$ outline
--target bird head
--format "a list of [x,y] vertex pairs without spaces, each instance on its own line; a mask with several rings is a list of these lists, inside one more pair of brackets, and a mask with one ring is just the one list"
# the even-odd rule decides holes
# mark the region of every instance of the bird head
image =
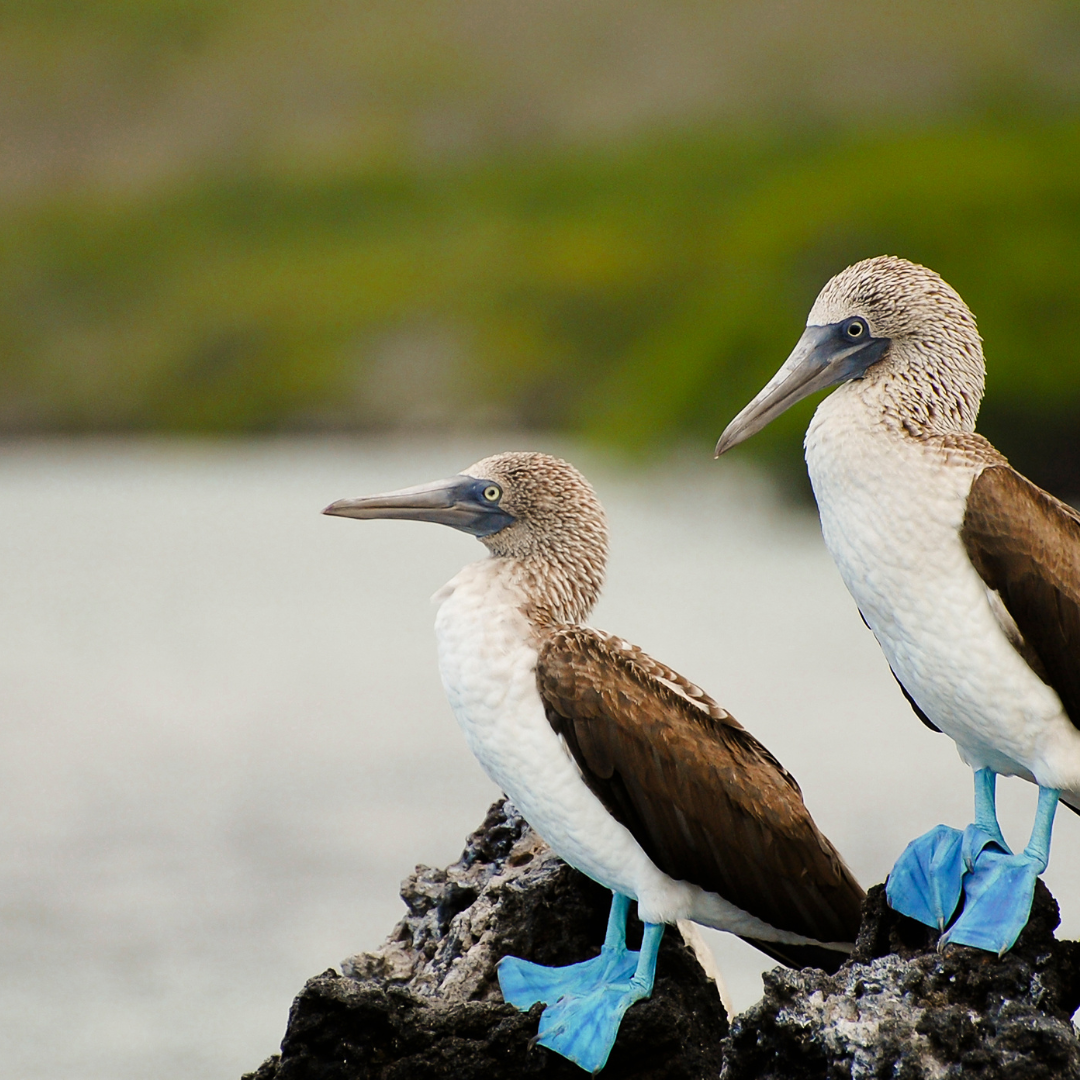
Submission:
[[579,619],[594,605],[602,584],[607,554],[606,514],[590,483],[570,463],[545,454],[529,452],[506,452],[482,459],[459,474],[447,479],[383,494],[334,502],[322,512],[329,515],[366,519],[389,518],[428,521],[445,524],[477,537],[497,557],[519,560],[541,577],[544,590],[553,593],[548,607]]
[[858,379],[882,384],[912,430],[972,431],[983,391],[985,368],[975,318],[959,295],[935,271],[895,256],[879,256],[852,265],[831,279],[821,290],[808,317],[807,326],[789,357],[761,392],[729,424],[716,446],[717,456],[755,434],[792,405],[816,391]]

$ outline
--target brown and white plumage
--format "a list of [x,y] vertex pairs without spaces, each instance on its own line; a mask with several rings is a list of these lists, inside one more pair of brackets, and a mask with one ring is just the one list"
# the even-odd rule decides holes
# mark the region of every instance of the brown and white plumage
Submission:
[[[566,743],[587,784],[609,812],[628,829],[657,867],[672,878],[691,881],[773,926],[821,941],[846,941],[857,927],[863,894],[840,857],[806,812],[797,782],[746,729],[699,688],[629,643],[586,626],[546,630],[538,648],[537,681],[549,723]],[[835,967],[837,955],[819,947],[745,938],[761,950],[789,965]]]
[[604,511],[587,481],[570,464],[542,454],[511,453],[487,458],[440,485],[335,504],[329,512],[360,517],[411,516],[440,521],[470,530],[489,548],[492,557],[469,565],[436,595],[440,668],[449,700],[475,755],[535,828],[565,860],[614,891],[637,899],[642,919],[653,924],[688,919],[734,932],[785,963],[836,968],[857,936],[863,892],[833,847],[814,825],[795,781],[762,745],[696,685],[629,644],[581,624],[598,597],[608,550]]
[[1044,682],[1056,691],[1072,724],[1080,730],[1080,513],[1034,485],[1006,464],[995,464],[985,468],[973,482],[960,535],[972,563],[984,582],[999,598],[1010,619],[1003,627],[1014,647]]
[[958,294],[931,269],[888,255],[852,265],[826,284],[812,308],[802,340],[780,371],[727,428],[717,448],[721,453],[753,434],[791,404],[817,389],[838,386],[819,406],[806,434],[806,456],[827,546],[910,702],[928,724],[952,736],[969,765],[1032,780],[1080,806],[1080,515],[1021,476],[974,428],[985,379],[982,345],[974,317]]

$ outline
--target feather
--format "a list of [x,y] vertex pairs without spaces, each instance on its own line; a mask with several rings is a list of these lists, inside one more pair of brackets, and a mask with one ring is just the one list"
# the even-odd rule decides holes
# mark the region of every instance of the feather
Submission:
[[1080,729],[1080,514],[1040,489],[1006,464],[985,468],[972,485],[960,534],[969,557],[989,590],[996,593],[1019,633],[1009,635],[1010,640],[1040,678],[1057,692],[1072,723]]
[[[536,679],[549,721],[564,740],[590,788],[618,820],[629,829],[656,865],[671,877],[695,883],[775,927],[823,942],[855,942],[864,892],[805,808],[797,783],[768,750],[700,688],[621,639],[588,628],[572,627],[547,631],[540,642]],[[750,941],[773,957],[801,966],[808,963],[835,968],[842,958],[834,951]]]

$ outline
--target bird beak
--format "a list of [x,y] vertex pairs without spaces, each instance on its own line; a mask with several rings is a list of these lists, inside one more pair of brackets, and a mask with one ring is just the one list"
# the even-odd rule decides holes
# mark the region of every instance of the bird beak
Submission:
[[450,526],[478,537],[498,532],[517,519],[498,506],[498,501],[486,499],[484,492],[498,486],[489,481],[462,474],[451,478],[387,493],[360,498],[339,500],[324,509],[323,514],[362,519],[402,519],[434,522]]
[[868,367],[882,357],[890,343],[890,339],[870,337],[854,345],[843,338],[842,323],[822,326],[807,326],[795,348],[782,366],[762,390],[729,424],[718,441],[715,451],[716,457],[754,435],[794,404],[818,390],[830,387],[864,374]]

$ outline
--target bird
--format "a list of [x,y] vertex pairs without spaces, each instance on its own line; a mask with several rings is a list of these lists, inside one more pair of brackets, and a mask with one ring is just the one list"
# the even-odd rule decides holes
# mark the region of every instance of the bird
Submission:
[[[590,627],[584,621],[600,595],[609,548],[605,512],[592,486],[573,465],[541,452],[508,452],[485,458],[451,478],[380,495],[335,501],[323,513],[344,517],[411,519],[445,524],[479,538],[489,555],[471,563],[435,594],[439,669],[452,710],[481,766],[558,856],[614,894],[601,955],[568,967],[547,968],[516,957],[502,957],[496,970],[505,1000],[523,1010],[544,1002],[537,1040],[592,1073],[604,1067],[626,1008],[651,994],[663,926],[684,919],[732,932],[784,964],[836,970],[851,950],[859,929],[863,889],[808,813],[798,784],[760,742],[698,686],[620,637]],[[633,900],[645,928],[640,951],[626,950],[625,923]]]
[[[975,427],[986,378],[982,342],[974,316],[959,294],[933,270],[895,255],[858,261],[823,286],[794,350],[765,387],[728,425],[715,448],[717,457],[756,433],[793,404],[819,389],[836,388],[819,403],[804,438],[805,456],[826,546],[911,707],[926,726],[949,735],[974,775],[975,820],[962,831],[941,824],[909,844],[891,870],[885,888],[892,908],[942,932],[938,945],[961,944],[1002,955],[1013,946],[1029,917],[1037,878],[1047,867],[1058,800],[1080,812],[1080,513],[1023,477]],[[1022,852],[1012,853],[997,822],[996,776],[1018,776],[1039,786],[1031,839]]]

